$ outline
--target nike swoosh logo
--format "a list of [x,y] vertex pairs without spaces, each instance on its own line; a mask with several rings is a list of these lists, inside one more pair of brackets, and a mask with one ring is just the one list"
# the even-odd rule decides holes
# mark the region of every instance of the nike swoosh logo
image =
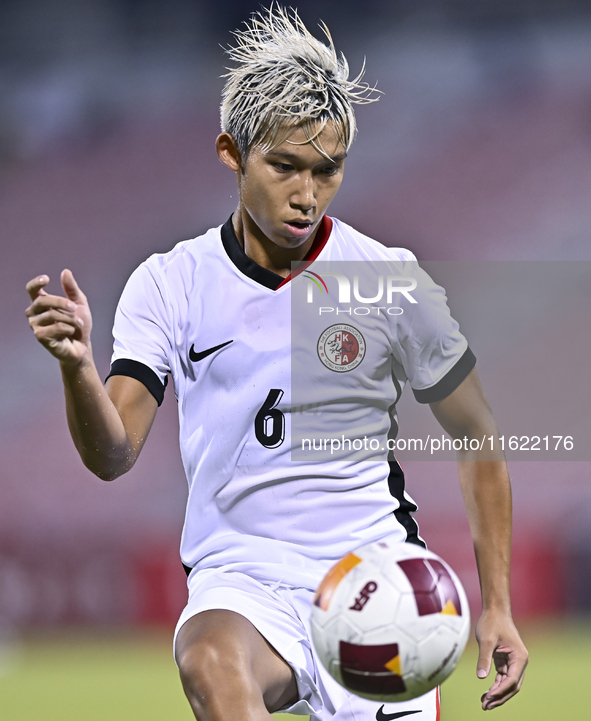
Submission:
[[222,348],[233,342],[233,339],[216,346],[203,351],[195,352],[193,344],[191,347],[189,353],[189,357],[191,361],[197,362],[202,360],[213,353]]
[[421,712],[421,710],[414,710],[403,712],[399,712],[391,714],[387,714],[383,712],[384,705],[377,711],[376,717],[377,721],[388,721],[404,717],[405,716],[416,714]]

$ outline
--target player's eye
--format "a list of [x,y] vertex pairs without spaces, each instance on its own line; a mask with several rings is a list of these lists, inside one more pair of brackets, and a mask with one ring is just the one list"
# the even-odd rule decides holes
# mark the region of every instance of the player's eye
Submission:
[[336,175],[339,171],[340,167],[336,165],[330,165],[332,166],[327,166],[323,168],[321,172],[325,175],[330,176]]
[[280,171],[285,173],[293,170],[293,166],[288,164],[282,163],[275,163],[274,165],[276,169]]

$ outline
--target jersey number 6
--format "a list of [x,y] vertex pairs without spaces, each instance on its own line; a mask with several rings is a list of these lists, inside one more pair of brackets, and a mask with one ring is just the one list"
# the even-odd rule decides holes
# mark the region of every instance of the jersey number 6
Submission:
[[275,448],[279,446],[283,443],[285,435],[285,418],[283,413],[276,408],[284,393],[282,389],[271,389],[263,404],[256,415],[254,423],[255,435],[258,441],[266,448]]

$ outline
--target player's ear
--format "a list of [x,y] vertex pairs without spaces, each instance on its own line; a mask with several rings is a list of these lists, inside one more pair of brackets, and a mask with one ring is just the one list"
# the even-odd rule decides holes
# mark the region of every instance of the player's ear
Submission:
[[233,171],[238,172],[242,167],[242,160],[240,151],[234,138],[231,134],[224,132],[219,135],[216,140],[216,149],[219,160]]

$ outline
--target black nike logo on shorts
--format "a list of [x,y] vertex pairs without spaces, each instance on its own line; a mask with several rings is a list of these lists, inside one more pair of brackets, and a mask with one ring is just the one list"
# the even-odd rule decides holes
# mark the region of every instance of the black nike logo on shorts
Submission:
[[211,354],[233,342],[233,339],[216,346],[203,351],[195,352],[193,344],[189,351],[189,357],[191,361],[197,362],[202,360]]
[[389,721],[401,718],[405,716],[416,714],[421,712],[421,710],[414,710],[403,712],[398,712],[391,714],[387,714],[383,712],[384,705],[383,704],[377,712],[376,717],[377,721]]

